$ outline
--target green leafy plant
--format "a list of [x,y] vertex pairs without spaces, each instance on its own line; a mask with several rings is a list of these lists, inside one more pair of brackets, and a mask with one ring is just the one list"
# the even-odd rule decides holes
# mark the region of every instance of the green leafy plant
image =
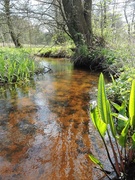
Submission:
[[36,68],[35,62],[26,51],[22,50],[10,49],[11,50],[5,49],[0,51],[0,83],[4,83],[21,82],[19,81],[25,82],[29,80],[34,74],[34,71],[35,73],[37,66]]
[[[115,103],[110,103],[106,95],[105,86],[105,84],[103,74],[101,74],[99,79],[98,90],[97,105],[93,108],[91,108],[90,115],[93,123],[99,133],[100,136],[103,142],[107,155],[107,156],[112,167],[114,172],[116,173],[116,178],[119,179],[128,179],[129,174],[131,165],[135,167],[135,98],[134,100],[135,94],[135,81],[132,81],[132,84],[130,94],[129,103],[128,107],[126,107],[126,103],[124,101],[121,106]],[[99,165],[101,170],[105,172],[109,179],[111,179],[104,169],[102,163],[95,157],[91,154],[90,153],[89,158],[97,165]],[[111,108],[111,104],[117,111],[112,112]],[[110,146],[112,150],[112,155],[109,150],[108,145]],[[105,136],[108,136],[109,144],[106,140]],[[119,126],[119,131],[118,129]]]
[[115,102],[119,103],[120,105],[124,100],[128,102],[129,101],[129,97],[131,84],[133,79],[135,79],[135,69],[133,68],[126,68],[126,67],[123,69],[124,71],[120,73],[119,77],[115,79],[112,76],[112,83],[107,84],[106,87],[106,91],[108,98]]

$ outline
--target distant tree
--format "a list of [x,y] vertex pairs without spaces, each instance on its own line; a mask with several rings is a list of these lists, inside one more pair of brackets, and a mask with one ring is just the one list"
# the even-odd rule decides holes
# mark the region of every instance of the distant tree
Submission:
[[11,1],[9,0],[4,0],[4,10],[6,22],[8,27],[9,31],[10,34],[14,44],[15,44],[15,47],[22,47],[22,46],[19,40],[19,37],[15,32],[12,21],[11,7],[11,3],[10,5]]
[[124,15],[127,26],[127,30],[128,36],[129,41],[131,41],[131,37],[134,37],[132,36],[135,32],[135,4],[134,0],[128,0],[124,2]]
[[6,43],[13,42],[16,48],[17,47],[21,47],[23,43],[24,44],[41,44],[45,43],[45,38],[46,38],[44,30],[42,30],[42,27],[40,28],[41,25],[37,19],[36,21],[35,16],[38,20],[38,13],[37,15],[35,11],[35,15],[33,12],[34,7],[35,8],[30,0],[16,1],[18,0],[1,0],[0,3],[0,42],[2,42],[4,46]]

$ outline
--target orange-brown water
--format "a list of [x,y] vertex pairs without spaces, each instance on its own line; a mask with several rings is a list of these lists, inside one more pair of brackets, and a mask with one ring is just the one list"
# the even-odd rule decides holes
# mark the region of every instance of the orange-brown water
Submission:
[[92,88],[97,87],[98,78],[98,74],[94,74],[87,71],[77,70],[73,70],[72,66],[69,61],[61,60],[47,60],[43,64],[52,68],[53,72],[35,77],[35,81],[32,81],[31,84],[20,87],[9,87],[3,92],[1,92],[0,101],[0,180],[95,180],[100,179],[103,174],[93,170],[93,166],[87,155],[91,150],[96,151],[92,144],[96,137],[94,137],[95,129],[92,128],[89,116],[89,105],[92,98],[91,93],[95,90]]

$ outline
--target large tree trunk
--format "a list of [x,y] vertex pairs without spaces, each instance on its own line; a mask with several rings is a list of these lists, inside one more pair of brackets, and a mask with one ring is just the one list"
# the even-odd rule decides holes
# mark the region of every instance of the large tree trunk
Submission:
[[62,2],[65,14],[67,26],[68,26],[69,32],[74,42],[77,47],[84,44],[88,46],[88,47],[91,46],[92,42],[92,29],[91,16],[92,4],[92,0],[62,0]]
[[9,30],[9,32],[15,46],[16,47],[22,47],[20,41],[19,43],[19,39],[16,35],[14,31],[14,29],[12,23],[10,11],[10,0],[4,0],[4,4],[6,19]]
[[99,64],[98,62],[94,63],[91,61],[94,60],[89,57],[91,56],[89,56],[92,50],[92,48],[91,48],[94,44],[94,40],[92,30],[92,19],[91,15],[92,11],[92,0],[61,0],[62,2],[65,16],[64,20],[65,19],[70,35],[76,46],[76,49],[75,54],[73,60],[72,58],[75,67],[87,68],[91,69]]

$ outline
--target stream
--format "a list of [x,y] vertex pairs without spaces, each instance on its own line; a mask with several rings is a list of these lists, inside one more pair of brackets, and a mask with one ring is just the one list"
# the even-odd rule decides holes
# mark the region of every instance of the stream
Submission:
[[0,93],[0,180],[96,180],[100,179],[104,175],[99,171],[94,169],[94,166],[89,159],[88,155],[91,150],[98,154],[98,149],[103,147],[99,140],[96,141],[95,129],[93,127],[89,117],[89,110],[90,102],[93,98],[93,92],[95,95],[95,88],[97,87],[99,74],[81,70],[73,69],[73,67],[69,60],[61,59],[46,59],[41,60],[43,65],[52,69],[52,72],[38,75],[29,83],[21,86],[17,85],[2,87]]

